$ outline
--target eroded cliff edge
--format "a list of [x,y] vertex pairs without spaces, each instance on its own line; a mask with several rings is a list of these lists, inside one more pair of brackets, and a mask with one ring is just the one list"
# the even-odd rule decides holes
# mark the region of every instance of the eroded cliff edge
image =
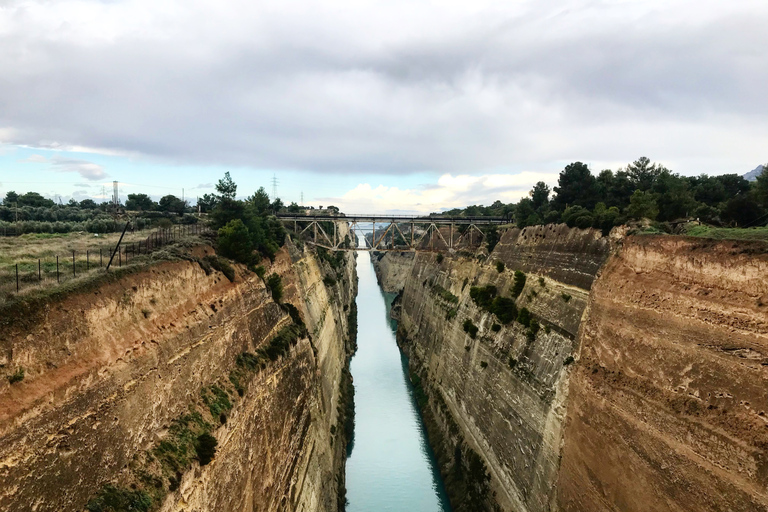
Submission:
[[[455,509],[523,511],[762,510],[768,507],[766,492],[766,364],[768,360],[768,257],[765,245],[667,237],[601,237],[599,232],[556,226],[507,230],[489,258],[387,254],[376,264],[382,284],[404,282],[399,312],[399,343],[409,355],[413,381],[424,397],[421,402],[425,422]],[[515,303],[518,309],[526,308],[541,326],[535,332],[516,321],[505,324],[469,296],[470,287],[495,286],[499,295],[509,297],[516,269],[526,274],[525,285]],[[474,339],[464,328],[468,320],[478,329]]]
[[[356,289],[354,258],[349,254],[332,264],[307,249],[298,249],[289,240],[267,272],[281,275],[285,307],[275,302],[261,277],[237,266],[234,281],[192,260],[160,263],[50,305],[30,321],[12,323],[0,340],[0,360],[6,372],[23,366],[26,378],[11,385],[6,378],[0,384],[0,508],[7,511],[81,510],[107,489],[116,489],[145,506],[147,497],[154,499],[150,510],[177,511],[338,510],[343,502],[344,419],[349,379],[348,368]],[[212,460],[202,467],[184,437],[207,431],[219,442]],[[195,256],[202,258],[211,249],[197,248]]]

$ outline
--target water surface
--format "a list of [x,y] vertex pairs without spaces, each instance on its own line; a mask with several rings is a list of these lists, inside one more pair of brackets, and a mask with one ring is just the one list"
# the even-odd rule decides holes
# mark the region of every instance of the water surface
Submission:
[[389,305],[393,297],[386,297],[378,286],[369,253],[360,251],[358,255],[357,264],[359,287],[356,301],[358,309],[358,351],[350,363],[355,389],[355,422],[354,441],[346,464],[347,512],[451,512],[432,451],[427,444],[423,427],[406,373],[407,363],[396,345],[393,326],[388,319]]

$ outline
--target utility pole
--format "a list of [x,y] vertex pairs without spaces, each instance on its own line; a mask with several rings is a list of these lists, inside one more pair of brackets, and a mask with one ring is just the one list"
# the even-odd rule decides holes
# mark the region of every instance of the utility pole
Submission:
[[116,209],[118,205],[119,204],[118,185],[118,181],[113,181],[113,204]]
[[300,204],[303,208],[304,204],[304,195],[302,190],[301,195],[301,200]]

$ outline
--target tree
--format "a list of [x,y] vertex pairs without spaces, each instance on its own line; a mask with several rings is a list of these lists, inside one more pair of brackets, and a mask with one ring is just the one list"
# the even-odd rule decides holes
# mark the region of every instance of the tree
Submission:
[[79,205],[78,201],[73,198],[72,198],[68,201],[67,206],[72,207],[78,207]]
[[215,188],[223,198],[234,200],[236,195],[237,186],[232,179],[229,172],[225,172],[225,174],[223,178],[219,180]]
[[554,205],[560,211],[562,211],[568,206],[578,205],[591,210],[597,202],[596,197],[596,180],[592,175],[587,165],[581,162],[575,162],[570,164],[560,173],[558,181],[558,186],[553,189],[557,194],[553,200]]
[[280,211],[284,208],[284,204],[280,198],[275,198],[275,199],[270,206],[271,211],[276,213]]
[[765,208],[768,208],[768,163],[763,166],[762,173],[758,175],[754,186],[756,200]]
[[204,194],[202,198],[198,198],[197,204],[202,212],[207,213],[212,211],[216,206],[219,201],[218,197],[213,194]]
[[218,230],[218,236],[219,250],[221,254],[234,260],[239,262],[249,264],[253,258],[253,245],[249,230],[240,219],[234,219]]
[[533,204],[532,205],[535,210],[540,213],[544,211],[549,202],[550,188],[542,181],[538,181],[529,193]]
[[267,213],[271,206],[269,197],[264,187],[260,187],[254,195],[249,198],[249,202],[253,205],[257,214],[261,215]]
[[531,220],[531,217],[535,215],[535,211],[533,207],[533,201],[529,198],[524,198],[519,201],[516,207],[515,212],[515,219],[516,223],[519,228],[523,228],[529,225],[529,220]]
[[302,211],[302,208],[295,202],[291,202],[287,209],[289,213],[298,213]]
[[128,194],[125,206],[127,210],[142,211],[150,211],[156,209],[157,205],[148,195],[141,193],[136,194]]
[[9,191],[6,195],[4,200],[3,203],[5,206],[10,206],[14,205],[18,202],[19,194],[18,194],[14,191]]
[[37,192],[29,192],[25,194],[18,196],[17,200],[18,206],[45,207],[52,207],[55,205],[54,201],[45,198]]
[[765,211],[760,205],[758,199],[757,194],[739,194],[728,201],[722,211],[722,217],[725,222],[730,223],[734,223],[741,227],[750,227],[763,218],[761,225],[765,223],[764,217]]
[[96,202],[91,199],[85,199],[79,202],[79,207],[83,209],[96,209],[98,206]]
[[652,164],[648,158],[643,156],[626,167],[631,181],[636,188],[644,191],[651,189],[659,175],[666,169],[662,166],[658,166],[654,163]]
[[186,202],[173,195],[166,195],[161,198],[158,204],[161,211],[171,212],[181,214],[183,214],[186,208]]
[[627,214],[634,219],[638,219],[647,218],[654,221],[658,215],[659,211],[657,204],[652,193],[640,190],[636,190],[630,198],[630,204],[627,209]]

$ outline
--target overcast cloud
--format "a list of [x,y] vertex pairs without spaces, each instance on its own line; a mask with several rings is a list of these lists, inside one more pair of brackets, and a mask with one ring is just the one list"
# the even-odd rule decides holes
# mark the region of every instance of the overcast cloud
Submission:
[[[768,4],[765,0],[595,1],[385,1],[283,1],[279,2],[175,0],[79,1],[0,1],[0,142],[46,148],[88,148],[92,151],[157,158],[170,162],[350,173],[426,171],[494,175],[503,171],[552,171],[572,159],[622,164],[644,154],[682,172],[747,171],[768,157],[768,61]],[[56,164],[91,181],[107,176],[103,169],[64,160]]]

